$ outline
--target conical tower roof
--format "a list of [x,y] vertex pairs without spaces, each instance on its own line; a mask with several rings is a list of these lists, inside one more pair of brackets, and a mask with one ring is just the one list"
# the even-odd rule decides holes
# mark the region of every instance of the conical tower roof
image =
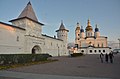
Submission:
[[9,22],[15,21],[21,19],[26,18],[31,20],[42,25],[45,25],[39,22],[38,21],[38,20],[33,9],[30,1],[29,1],[27,5],[20,14],[17,19],[10,20]]
[[56,32],[63,30],[64,30],[68,32],[70,31],[66,29],[65,28],[65,27],[63,23],[63,21],[61,21],[61,24],[59,30],[56,30]]
[[39,21],[38,20],[36,16],[34,11],[30,2],[28,2],[27,6],[26,6],[19,16],[18,18],[21,18],[26,17],[31,19],[35,21]]

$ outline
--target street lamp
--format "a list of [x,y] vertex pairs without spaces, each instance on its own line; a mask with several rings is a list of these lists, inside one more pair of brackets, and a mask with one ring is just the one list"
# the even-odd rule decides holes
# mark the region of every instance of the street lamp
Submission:
[[59,45],[58,48],[58,58],[60,56],[59,51]]
[[119,45],[119,50],[120,48],[120,39],[118,37]]

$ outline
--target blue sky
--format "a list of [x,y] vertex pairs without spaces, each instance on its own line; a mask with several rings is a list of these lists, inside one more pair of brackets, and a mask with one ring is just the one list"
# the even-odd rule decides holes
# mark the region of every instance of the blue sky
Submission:
[[0,21],[8,23],[9,20],[17,18],[21,12],[25,7],[29,1],[31,1],[32,5],[37,16],[39,20],[39,22],[41,22],[45,24],[45,26],[43,26],[43,33],[48,35],[52,36],[56,35],[55,29],[56,31],[59,27],[61,22],[61,20],[63,20],[65,27],[70,30],[69,31],[68,35],[69,37],[69,42],[74,42],[75,36],[75,32],[74,32],[76,25],[77,21],[78,22],[82,25],[85,30],[86,27],[88,18],[90,19],[93,29],[95,28],[95,24],[98,24],[98,26],[100,30],[101,36],[106,36],[108,37],[108,41],[114,41],[118,42],[118,38],[120,38],[120,0],[4,0],[0,0]]

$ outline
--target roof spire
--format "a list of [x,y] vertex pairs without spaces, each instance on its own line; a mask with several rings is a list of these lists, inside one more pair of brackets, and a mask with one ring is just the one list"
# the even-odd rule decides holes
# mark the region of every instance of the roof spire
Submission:
[[61,20],[61,23],[63,23],[63,20]]
[[27,5],[21,13],[18,18],[21,18],[26,17],[38,22],[38,20],[33,9],[30,1],[29,1]]
[[96,28],[98,28],[97,23],[96,26],[95,24]]
[[81,26],[81,32],[84,32],[83,26]]
[[77,23],[77,27],[80,27],[80,25],[78,21]]
[[68,32],[70,31],[66,29],[63,23],[63,20],[61,20],[61,24],[58,31],[57,29],[56,32],[61,31],[59,30],[64,30]]
[[61,20],[61,24],[59,29],[65,29],[63,22],[63,20]]
[[98,32],[99,30],[98,26],[97,25],[96,23],[95,28],[95,32]]
[[30,0],[27,5],[31,5],[31,4]]
[[90,20],[88,18],[88,21],[87,25],[90,26]]
[[80,25],[78,21],[77,23],[76,30],[80,30]]

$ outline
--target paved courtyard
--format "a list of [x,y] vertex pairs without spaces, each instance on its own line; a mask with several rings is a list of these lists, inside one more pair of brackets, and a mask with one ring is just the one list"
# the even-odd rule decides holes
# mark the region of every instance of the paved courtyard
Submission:
[[72,58],[70,57],[53,57],[53,59],[58,59],[59,61],[54,62],[50,63],[34,65],[30,66],[22,67],[11,69],[0,71],[0,79],[120,79],[120,55],[115,55],[114,58],[114,62],[112,63],[105,63],[107,62],[102,63],[100,62],[99,55],[84,55],[86,56]]

